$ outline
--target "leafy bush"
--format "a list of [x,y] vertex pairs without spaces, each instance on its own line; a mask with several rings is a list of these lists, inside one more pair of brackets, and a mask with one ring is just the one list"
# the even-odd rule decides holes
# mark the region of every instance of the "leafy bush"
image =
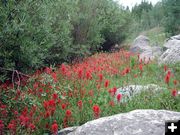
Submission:
[[33,69],[37,69],[51,64],[56,65],[63,62],[68,62],[77,57],[83,57],[94,53],[105,43],[110,41],[110,46],[117,42],[121,42],[125,38],[129,20],[128,13],[122,9],[112,0],[97,0],[93,1],[89,0],[84,1],[80,0],[71,1],[67,0],[59,0],[49,1],[47,0],[43,1],[33,0],[21,1],[12,0],[10,1],[1,1],[0,6],[1,17],[0,24],[0,45],[1,49],[0,56],[0,66],[5,68],[14,69],[25,72],[29,72]]

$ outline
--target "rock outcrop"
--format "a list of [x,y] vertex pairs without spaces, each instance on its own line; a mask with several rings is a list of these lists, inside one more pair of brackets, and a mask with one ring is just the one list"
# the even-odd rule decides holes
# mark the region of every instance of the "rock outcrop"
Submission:
[[124,87],[118,88],[116,92],[116,95],[120,93],[121,95],[122,93],[122,97],[121,102],[127,102],[127,100],[129,100],[135,95],[142,92],[142,91],[146,91],[150,92],[155,93],[158,91],[161,92],[159,91],[163,91],[164,88],[161,88],[160,86],[153,84],[150,84],[146,85],[131,85]]
[[152,48],[150,46],[150,41],[148,37],[141,35],[137,37],[134,41],[131,47],[130,46],[130,51],[134,53],[141,53]]
[[161,47],[156,46],[152,46],[150,45],[150,41],[148,37],[141,35],[137,37],[134,41],[131,47],[130,48],[130,52],[135,53],[139,53],[140,55],[140,59],[144,60],[146,62],[155,58],[161,55],[162,54]]
[[126,113],[119,114],[112,116],[100,118],[92,121],[90,121],[79,127],[77,129],[67,135],[161,135],[165,134],[165,121],[168,120],[179,120],[180,118],[180,112],[176,112],[164,110],[136,110]]
[[163,50],[165,50],[163,54],[159,57],[159,63],[162,64],[168,64],[180,62],[180,35],[175,36],[171,37],[165,44],[164,43]]

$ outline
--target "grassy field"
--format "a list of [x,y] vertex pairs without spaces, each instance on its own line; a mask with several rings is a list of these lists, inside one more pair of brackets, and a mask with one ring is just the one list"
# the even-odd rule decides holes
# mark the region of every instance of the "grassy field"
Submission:
[[[59,65],[59,67],[47,67],[41,70],[36,71],[29,79],[17,80],[13,84],[7,81],[0,86],[0,114],[0,133],[9,134],[36,134],[51,133],[56,134],[58,130],[70,126],[76,126],[81,125],[87,121],[99,118],[99,117],[108,116],[137,109],[165,109],[177,111],[180,111],[180,96],[177,95],[177,91],[180,87],[179,83],[180,73],[180,68],[179,64],[173,65],[165,65],[159,66],[155,61],[150,61],[147,63],[139,62],[138,56],[130,54],[129,52],[121,50],[121,51],[114,53],[99,53],[87,58],[80,62],[71,65],[65,64]],[[115,95],[117,88],[130,85],[140,85],[155,84],[163,88],[161,90],[156,92],[148,91],[142,92],[126,102],[120,102],[124,99],[123,94]]]
[[164,28],[162,27],[156,27],[149,30],[145,31],[138,33],[140,32],[131,33],[129,37],[128,36],[127,40],[125,40],[123,44],[128,45],[128,44],[132,44],[135,38],[140,35],[144,35],[148,37],[150,39],[150,43],[151,45],[155,45],[156,47],[156,45],[161,46],[165,43],[166,37],[164,30]]

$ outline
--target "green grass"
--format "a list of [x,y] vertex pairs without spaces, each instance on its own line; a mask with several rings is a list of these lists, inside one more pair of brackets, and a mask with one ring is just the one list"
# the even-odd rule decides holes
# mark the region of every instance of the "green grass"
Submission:
[[150,39],[150,43],[151,45],[155,45],[162,46],[164,43],[166,39],[166,33],[165,35],[164,28],[162,27],[156,27],[145,31],[139,32],[135,32],[137,33],[132,32],[123,43],[122,45],[125,46],[127,46],[133,43],[134,39],[140,35],[144,35],[148,37]]
[[147,36],[150,40],[151,45],[158,45],[162,46],[164,44],[166,37],[164,30],[162,27],[155,27],[155,28],[145,31],[139,34],[141,34]]

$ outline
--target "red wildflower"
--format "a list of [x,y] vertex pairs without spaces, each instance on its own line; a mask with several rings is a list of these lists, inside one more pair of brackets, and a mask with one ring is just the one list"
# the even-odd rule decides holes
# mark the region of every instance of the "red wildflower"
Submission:
[[127,74],[130,72],[130,68],[126,68],[125,71],[126,75]]
[[29,126],[30,130],[34,131],[36,127],[35,126],[34,124],[30,123]]
[[68,119],[65,117],[63,120],[63,126],[64,128],[68,127],[67,122],[68,124]]
[[100,109],[98,105],[94,105],[93,108],[93,110],[95,118],[98,118],[100,114]]
[[118,94],[117,97],[116,97],[118,102],[120,102],[121,98],[122,98],[122,94]]
[[116,86],[115,88],[114,86],[113,91],[114,96],[117,90]]
[[79,69],[78,72],[78,78],[81,79],[83,74],[83,73],[82,69]]
[[38,93],[40,93],[44,92],[43,91],[42,87],[41,89],[40,87],[38,91],[40,92]]
[[90,71],[86,72],[86,79],[92,79],[92,75]]
[[49,118],[51,114],[49,111],[46,111],[45,114],[44,118],[45,116],[45,118]]
[[104,84],[104,88],[105,86],[107,88],[109,85],[109,80],[106,80]]
[[169,69],[167,73],[170,77],[171,74],[171,71]]
[[58,104],[62,102],[61,101],[59,98],[57,102]]
[[69,92],[68,95],[69,97],[73,97],[73,93],[71,92]]
[[4,129],[4,125],[2,120],[0,120],[0,134],[2,135],[3,129]]
[[56,93],[55,92],[52,96],[52,97],[55,101],[58,97],[58,94]]
[[52,99],[50,100],[49,101],[49,106],[55,107],[55,105],[56,105],[54,100]]
[[71,110],[67,110],[66,112],[66,116],[69,117],[73,114],[72,113]]
[[167,66],[165,64],[164,66],[164,70],[166,73],[167,69]]
[[56,122],[56,121],[52,124],[51,128],[51,132],[52,130],[53,135],[57,135],[58,133],[58,126]]
[[28,112],[28,108],[26,107],[25,106],[21,114],[24,116],[26,116]]
[[93,96],[94,95],[93,90],[91,90],[87,93],[91,96]]
[[114,105],[114,101],[110,101],[109,104],[111,107],[114,107],[115,103]]
[[92,100],[89,100],[89,104],[92,104]]
[[48,129],[50,128],[49,124],[47,123],[46,122],[45,128]]
[[10,131],[13,132],[14,135],[16,131],[16,127],[15,123],[12,122],[7,125],[9,126],[7,126]]
[[56,110],[56,107],[55,109],[54,107],[50,109],[51,115],[52,116],[53,116]]
[[65,74],[66,72],[66,67],[63,63],[61,66],[61,70],[62,74]]
[[52,72],[52,69],[48,67],[46,67],[45,70],[46,73],[49,74]]
[[44,101],[43,104],[44,108],[47,110],[49,106],[49,102],[48,101]]
[[82,100],[79,100],[77,104],[80,110],[81,108],[82,110],[82,104],[83,106]]
[[20,117],[20,122],[22,126],[27,126],[30,120],[30,118],[25,116],[25,118],[22,114]]
[[178,93],[176,89],[173,89],[171,94],[172,94],[173,97],[177,96]]
[[175,80],[173,81],[174,85],[177,85],[177,80]]
[[142,73],[143,69],[143,65],[141,63],[139,66],[139,69]]
[[37,89],[39,84],[36,82],[33,84],[33,88],[36,89]]
[[62,109],[64,110],[66,108],[66,104],[63,103],[61,106]]
[[166,74],[165,79],[165,83],[169,84],[170,78],[170,74]]
[[137,56],[139,61],[140,55],[139,53]]
[[55,83],[56,82],[59,80],[57,80],[57,76],[55,72],[54,71],[51,75]]
[[99,81],[101,82],[103,79],[103,75],[101,74],[99,74]]
[[49,91],[50,90],[46,89],[46,93],[49,93]]

